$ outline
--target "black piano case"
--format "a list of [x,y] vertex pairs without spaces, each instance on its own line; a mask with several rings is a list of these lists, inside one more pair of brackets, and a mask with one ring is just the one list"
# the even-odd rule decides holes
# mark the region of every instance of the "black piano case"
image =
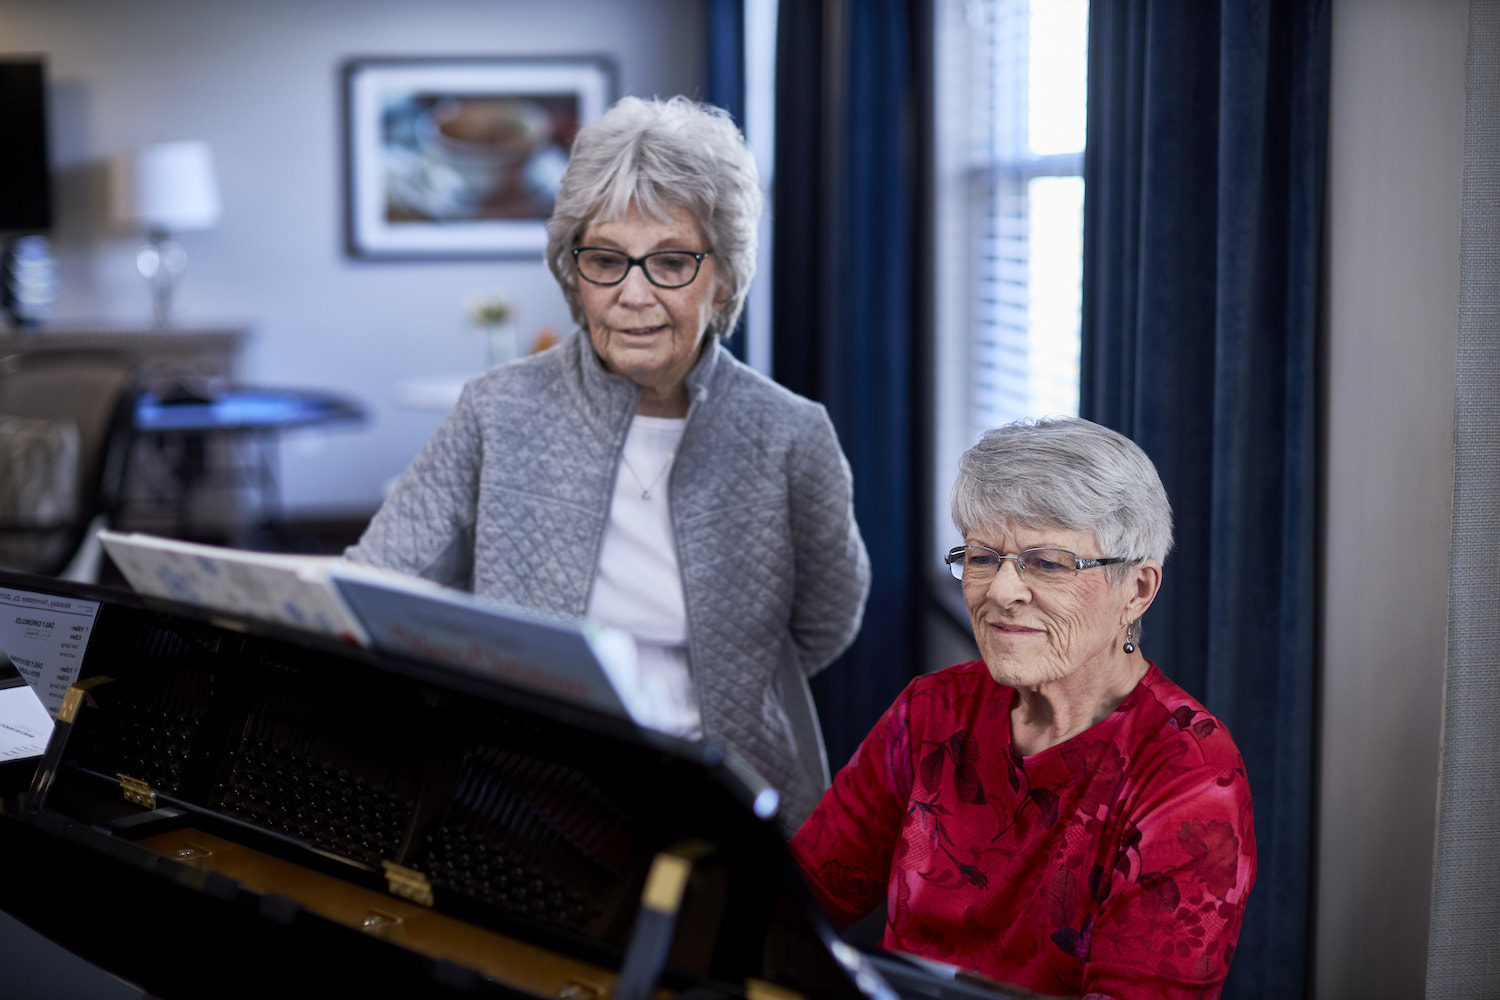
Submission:
[[82,665],[29,789],[0,818],[0,845],[14,874],[0,884],[0,908],[155,997],[453,995],[615,1000],[673,997],[836,998],[894,996],[866,959],[838,939],[802,884],[773,820],[774,793],[720,750],[640,732],[626,722],[431,663],[382,655],[321,638],[110,591],[97,591],[102,604]]

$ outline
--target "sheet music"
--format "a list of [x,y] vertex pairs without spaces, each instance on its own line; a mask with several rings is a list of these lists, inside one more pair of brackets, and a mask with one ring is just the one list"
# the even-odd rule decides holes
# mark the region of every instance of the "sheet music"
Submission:
[[110,556],[134,589],[138,592],[322,633],[364,646],[368,638],[326,580],[330,568],[343,562],[334,556],[254,552],[163,538],[137,533],[127,534],[106,530],[98,534]]
[[21,683],[13,687],[0,689],[0,762],[39,756],[44,752],[53,728],[52,718],[28,684]]
[[439,662],[614,714],[671,733],[657,706],[640,697],[633,682],[638,654],[633,638],[617,630],[496,604],[422,579],[330,556],[255,552],[104,529],[98,536],[127,581],[139,592],[341,637],[348,641]]
[[0,588],[0,649],[35,693],[49,716],[55,717],[67,690],[78,676],[84,651],[92,631],[100,602],[60,595],[5,588]]
[[649,725],[651,721],[634,717],[612,682],[608,663],[621,665],[614,674],[633,672],[636,653],[634,640],[624,632],[515,608],[506,608],[465,593],[416,582],[395,590],[378,581],[334,572],[332,581],[349,607],[360,617],[376,648],[439,662]]

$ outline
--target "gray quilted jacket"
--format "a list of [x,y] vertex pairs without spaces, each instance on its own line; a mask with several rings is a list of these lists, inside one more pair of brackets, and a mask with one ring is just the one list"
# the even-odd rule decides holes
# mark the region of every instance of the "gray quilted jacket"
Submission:
[[[686,602],[689,656],[706,737],[730,746],[782,793],[781,824],[789,831],[802,821],[828,783],[828,766],[807,680],[848,646],[858,631],[870,580],[868,557],[853,514],[851,475],[826,411],[748,368],[713,343],[687,377],[691,401],[685,429],[669,479],[670,508]],[[639,401],[636,383],[605,371],[585,334],[577,332],[556,348],[485,373],[468,384],[455,407],[398,482],[348,557],[423,577],[510,603],[581,618],[587,608],[626,432]]]

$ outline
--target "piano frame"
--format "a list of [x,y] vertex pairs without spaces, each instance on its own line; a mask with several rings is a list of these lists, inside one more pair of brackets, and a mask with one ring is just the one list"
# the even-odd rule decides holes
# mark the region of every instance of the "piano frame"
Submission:
[[10,862],[0,885],[0,908],[68,949],[158,998],[370,995],[554,998],[561,1000],[893,1000],[895,994],[865,955],[839,938],[803,884],[775,823],[773,790],[720,747],[683,742],[469,672],[110,589],[0,573],[0,586],[95,600],[101,605],[77,678],[24,792],[14,764],[0,770],[0,854]]

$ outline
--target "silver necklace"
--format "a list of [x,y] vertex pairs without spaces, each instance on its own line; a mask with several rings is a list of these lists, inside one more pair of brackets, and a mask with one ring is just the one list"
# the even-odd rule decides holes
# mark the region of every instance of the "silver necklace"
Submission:
[[622,458],[627,469],[635,480],[637,485],[642,489],[641,496],[642,500],[650,500],[652,490],[661,480],[671,466],[675,453],[675,449],[668,454],[664,464],[648,484],[644,482],[634,468],[628,457],[622,454]]

